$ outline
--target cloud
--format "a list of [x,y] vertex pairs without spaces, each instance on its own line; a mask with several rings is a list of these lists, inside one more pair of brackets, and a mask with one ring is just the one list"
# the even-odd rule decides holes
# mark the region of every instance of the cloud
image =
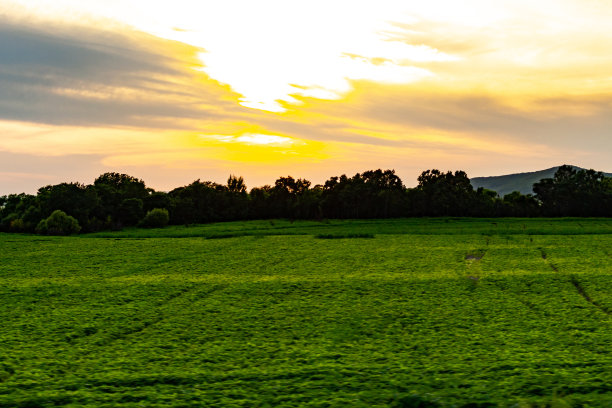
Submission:
[[127,29],[115,32],[90,27],[50,25],[34,27],[0,20],[0,119],[63,125],[89,125],[182,128],[181,121],[213,119],[231,115],[236,108],[232,100],[238,97],[227,89],[193,69],[200,63],[196,56],[200,49]]
[[[483,141],[495,140],[496,144],[511,143],[528,149],[538,145],[548,145],[550,149],[563,148],[596,151],[603,149],[612,149],[612,141],[607,130],[612,127],[612,94],[557,97],[506,96],[474,91],[447,91],[435,82],[405,86],[377,84],[365,81],[353,82],[355,90],[339,101],[303,100],[304,104],[292,120],[282,124],[267,123],[269,127],[280,126],[287,131],[292,128],[301,131],[310,128],[317,128],[323,130],[319,134],[332,140],[379,145],[399,145],[411,142],[426,146],[429,139],[417,136],[437,133],[450,135],[444,142],[451,148],[453,136],[459,140],[466,134]],[[588,135],[588,144],[584,141],[583,135]],[[309,118],[300,123],[300,117]],[[429,141],[436,142],[433,136]]]

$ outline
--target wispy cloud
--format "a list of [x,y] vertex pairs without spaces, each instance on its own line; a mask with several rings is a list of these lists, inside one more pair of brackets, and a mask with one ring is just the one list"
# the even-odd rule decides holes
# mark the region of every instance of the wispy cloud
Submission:
[[62,26],[36,27],[20,25],[0,21],[0,118],[4,119],[64,125],[89,125],[181,128],[180,120],[219,118],[237,109],[230,99],[235,96],[228,89],[198,73],[194,68],[200,62],[195,58],[200,49],[133,31],[113,32],[100,29],[76,26]]

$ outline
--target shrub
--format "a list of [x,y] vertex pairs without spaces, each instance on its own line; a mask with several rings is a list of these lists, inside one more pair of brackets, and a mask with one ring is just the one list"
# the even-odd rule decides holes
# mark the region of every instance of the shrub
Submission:
[[19,215],[16,213],[10,213],[5,217],[0,220],[0,227],[2,231],[10,231],[12,222],[15,220],[19,219]]
[[75,218],[67,215],[67,214],[60,210],[55,210],[49,217],[40,221],[36,228],[36,233],[51,235],[68,235],[79,232],[81,228]]
[[163,208],[155,208],[148,212],[140,223],[139,226],[147,228],[160,228],[164,227],[168,224],[169,220],[169,213],[167,209]]
[[22,232],[26,230],[26,225],[22,219],[20,218],[16,218],[18,219],[13,219],[10,223],[9,231],[13,232]]

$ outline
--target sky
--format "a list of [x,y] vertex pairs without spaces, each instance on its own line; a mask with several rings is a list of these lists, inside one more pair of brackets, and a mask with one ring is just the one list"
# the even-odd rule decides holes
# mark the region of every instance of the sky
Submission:
[[230,174],[243,176],[249,188],[273,183],[278,177],[290,175],[322,184],[329,177],[375,169],[394,169],[408,187],[415,185],[417,176],[426,169],[465,170],[470,178],[538,170],[566,164],[612,172],[612,17],[612,3],[601,0],[486,0],[370,1],[142,0],[3,0],[0,4],[0,194],[36,191],[41,186],[63,182],[90,183],[103,172],[115,171],[141,178],[151,187],[165,191],[200,179],[224,184]]

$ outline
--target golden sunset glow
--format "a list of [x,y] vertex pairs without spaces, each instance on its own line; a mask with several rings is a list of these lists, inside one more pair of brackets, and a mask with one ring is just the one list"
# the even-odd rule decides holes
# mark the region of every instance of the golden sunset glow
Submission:
[[[74,173],[74,180],[86,182],[99,171],[124,171],[139,175],[157,188],[166,189],[197,178],[223,182],[229,173],[244,175],[249,187],[272,183],[277,176],[288,173],[322,182],[324,177],[374,168],[394,168],[409,186],[420,171],[430,168],[463,169],[472,177],[535,170],[568,163],[610,171],[612,160],[612,58],[611,5],[597,0],[525,1],[444,1],[412,2],[318,1],[147,1],[7,0],[0,5],[0,156],[6,164],[0,168],[0,181],[13,193],[13,180],[32,180],[30,189]],[[75,173],[85,159],[91,163],[86,173]]]

